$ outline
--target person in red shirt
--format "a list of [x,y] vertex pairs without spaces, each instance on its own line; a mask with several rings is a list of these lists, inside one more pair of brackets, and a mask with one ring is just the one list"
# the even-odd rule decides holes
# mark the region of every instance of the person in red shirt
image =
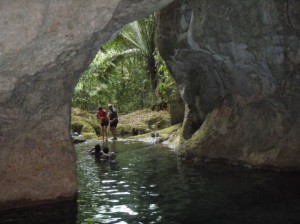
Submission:
[[108,141],[107,138],[107,127],[109,122],[106,110],[105,110],[101,107],[99,107],[98,110],[97,114],[97,118],[99,119],[101,123],[102,133],[102,140],[104,143],[104,137],[106,141]]

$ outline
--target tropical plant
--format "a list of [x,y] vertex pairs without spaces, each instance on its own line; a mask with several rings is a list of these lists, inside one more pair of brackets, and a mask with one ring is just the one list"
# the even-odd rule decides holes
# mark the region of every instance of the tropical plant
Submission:
[[155,43],[155,25],[154,16],[150,16],[149,18],[134,22],[124,27],[116,39],[102,46],[89,68],[83,75],[75,89],[73,100],[73,106],[88,110],[94,110],[99,105],[105,106],[109,103],[114,104],[120,112],[130,112],[148,107],[158,102],[158,99],[167,101],[170,96],[170,89],[174,88],[175,84],[157,50]]
[[124,28],[116,40],[121,42],[122,48],[129,49],[135,52],[137,56],[141,58],[145,62],[146,66],[146,71],[150,79],[151,83],[152,91],[155,92],[158,83],[157,76],[157,69],[156,65],[155,54],[157,53],[156,49],[155,38],[155,25],[154,16],[152,15],[145,19],[140,20],[132,23],[124,27]]

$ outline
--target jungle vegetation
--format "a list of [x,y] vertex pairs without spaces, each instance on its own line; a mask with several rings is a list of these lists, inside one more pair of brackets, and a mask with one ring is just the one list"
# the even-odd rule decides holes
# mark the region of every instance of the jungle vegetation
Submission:
[[159,105],[165,105],[175,97],[177,89],[175,83],[158,51],[155,39],[155,16],[152,15],[147,18],[139,20],[127,25],[123,28],[115,39],[103,45],[100,49],[95,58],[87,70],[85,71],[75,89],[73,97],[72,106],[89,111],[94,111],[99,106],[106,108],[108,103],[112,103],[121,113],[127,113],[138,110],[148,108],[155,108]]

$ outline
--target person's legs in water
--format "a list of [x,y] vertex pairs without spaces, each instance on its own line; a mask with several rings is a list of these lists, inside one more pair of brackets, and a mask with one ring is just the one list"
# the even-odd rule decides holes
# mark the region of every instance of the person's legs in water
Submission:
[[101,127],[102,135],[102,142],[104,142],[105,128],[105,126],[103,126]]
[[118,139],[116,137],[116,134],[115,127],[110,126],[110,130],[113,137],[112,139],[114,140]]
[[102,130],[102,142],[104,142],[104,138],[107,142],[107,132],[108,120],[104,120],[101,124]]
[[117,135],[116,130],[117,122],[111,122],[110,125],[110,130],[113,137],[113,140],[117,140]]
[[107,138],[107,126],[103,126],[102,129],[103,127],[103,143],[104,141],[104,137],[106,142],[107,140],[108,142]]

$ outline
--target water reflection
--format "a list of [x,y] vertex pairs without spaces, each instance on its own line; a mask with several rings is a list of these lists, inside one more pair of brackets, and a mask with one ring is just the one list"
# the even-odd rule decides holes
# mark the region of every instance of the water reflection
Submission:
[[[158,222],[161,218],[159,207],[156,201],[160,194],[156,190],[157,185],[154,176],[160,173],[161,169],[156,169],[154,164],[159,163],[159,156],[153,151],[152,157],[143,153],[150,152],[153,146],[140,143],[131,144],[115,142],[110,146],[112,151],[116,152],[116,158],[112,161],[104,161],[100,160],[93,164],[90,156],[86,155],[84,147],[76,149],[80,158],[78,166],[79,170],[86,172],[80,174],[79,205],[79,210],[83,209],[86,211],[87,209],[85,205],[96,201],[92,200],[97,194],[98,202],[91,206],[92,211],[88,213],[80,213],[79,219],[84,222],[88,220],[93,222],[108,223],[135,223],[139,222],[143,223]],[[87,194],[90,194],[89,201],[87,201]],[[84,200],[81,200],[81,194],[85,198]],[[91,174],[90,170],[95,170]],[[92,217],[89,215],[93,213]]]
[[96,144],[95,140],[76,146],[78,162],[77,169],[77,174],[79,182],[77,206],[72,205],[48,207],[44,208],[28,209],[22,212],[18,211],[0,215],[0,223],[129,223],[173,223],[202,223],[206,224],[257,223],[261,224],[272,223],[300,223],[300,175],[296,173],[287,173],[267,172],[213,164],[200,164],[196,167],[192,164],[183,163],[168,149],[158,144],[151,144],[122,142],[108,143],[109,148],[117,154],[113,160],[97,160],[87,152]]
[[[131,143],[117,142],[114,146],[117,153],[115,160],[108,162],[101,162],[94,166],[89,157],[82,153],[83,149],[77,149],[80,158],[78,167],[83,171],[87,166],[94,170],[94,174],[86,174],[80,178],[80,197],[84,194],[85,200],[79,206],[79,223],[91,219],[96,223],[234,223],[295,223],[300,222],[300,194],[298,188],[300,189],[300,176],[296,174],[290,174],[255,171],[215,164],[206,164],[196,167],[177,160],[176,155],[172,154],[170,150],[158,145],[147,145],[140,143]],[[94,203],[89,214],[84,204]],[[92,182],[95,184],[87,191],[85,189],[85,185]],[[92,201],[97,194],[97,201]],[[292,188],[290,184],[297,186]]]

